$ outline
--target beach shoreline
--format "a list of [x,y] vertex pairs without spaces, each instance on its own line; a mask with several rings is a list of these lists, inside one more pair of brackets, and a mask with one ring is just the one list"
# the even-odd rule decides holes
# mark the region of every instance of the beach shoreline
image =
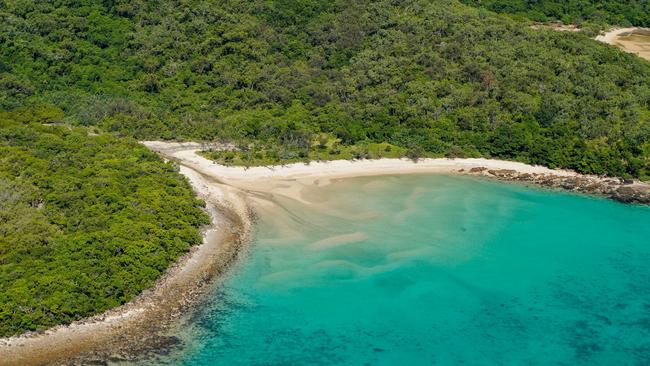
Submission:
[[184,165],[190,166],[194,169],[203,173],[219,177],[225,181],[235,183],[255,181],[262,179],[267,180],[290,179],[346,178],[377,175],[423,173],[456,173],[461,169],[469,169],[477,167],[484,167],[488,169],[504,169],[515,170],[522,173],[539,174],[553,174],[561,176],[577,176],[580,174],[567,170],[555,170],[540,166],[534,166],[518,162],[492,159],[476,158],[451,159],[447,158],[423,158],[416,161],[405,158],[399,159],[391,158],[352,160],[313,161],[308,163],[300,162],[274,166],[256,166],[250,167],[228,166],[221,165],[196,153],[201,149],[201,145],[197,143],[192,144],[156,141],[146,141],[142,143],[153,150]]
[[144,145],[179,166],[180,173],[187,177],[199,197],[205,200],[212,219],[212,224],[203,231],[204,242],[182,258],[157,282],[155,287],[142,293],[137,299],[106,313],[65,326],[59,326],[40,333],[32,333],[0,340],[0,365],[73,364],[110,359],[128,361],[147,350],[173,346],[172,329],[180,316],[195,304],[200,303],[201,294],[230,267],[250,238],[253,227],[253,207],[258,204],[273,204],[273,195],[282,195],[302,202],[301,190],[306,186],[324,186],[336,180],[355,177],[406,174],[460,174],[527,183],[577,192],[605,196],[619,201],[650,204],[650,187],[649,183],[624,181],[620,179],[583,175],[567,170],[557,170],[510,161],[485,159],[422,159],[415,161],[407,159],[345,160],[293,164],[269,167],[225,167],[196,153],[204,148],[201,144],[157,141],[144,141]]
[[301,199],[294,183],[323,185],[332,180],[365,176],[374,176],[404,174],[457,174],[479,176],[501,180],[528,183],[538,186],[600,196],[627,203],[650,204],[650,183],[644,182],[581,174],[569,170],[557,169],[511,161],[480,158],[451,159],[447,158],[428,158],[415,161],[410,159],[333,160],[262,167],[243,167],[223,166],[196,153],[203,148],[200,143],[184,143],[157,141],[146,141],[142,143],[166,157],[231,186],[248,191],[283,194],[295,199]]
[[211,218],[211,224],[202,230],[203,244],[194,247],[166,271],[153,288],[144,291],[132,301],[101,314],[65,325],[57,326],[42,332],[30,332],[22,335],[0,339],[0,366],[56,364],[84,364],[109,360],[113,362],[131,361],[163,348],[173,346],[177,341],[173,336],[172,330],[181,316],[190,310],[212,286],[208,286],[228,269],[249,240],[252,226],[252,217],[243,194],[237,189],[210,182],[203,175],[180,165],[180,173],[187,177],[198,196],[206,202],[206,208]]

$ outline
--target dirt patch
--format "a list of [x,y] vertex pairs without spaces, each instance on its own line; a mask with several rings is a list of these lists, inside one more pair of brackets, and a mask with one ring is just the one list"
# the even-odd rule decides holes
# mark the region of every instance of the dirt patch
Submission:
[[636,54],[640,57],[650,61],[650,29],[646,28],[623,28],[621,29],[614,29],[598,36],[596,39],[602,42],[610,44],[615,46],[626,52]]
[[536,29],[549,29],[558,31],[571,32],[579,32],[582,30],[578,26],[573,24],[553,23],[536,23],[531,26],[531,28]]

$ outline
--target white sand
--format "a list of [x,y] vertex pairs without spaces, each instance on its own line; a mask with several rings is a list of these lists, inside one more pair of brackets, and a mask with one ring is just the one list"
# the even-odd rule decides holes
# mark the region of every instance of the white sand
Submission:
[[626,52],[636,54],[640,57],[650,61],[650,43],[646,42],[640,42],[630,39],[626,39],[628,35],[638,31],[645,31],[650,32],[650,28],[615,28],[596,37],[596,40],[615,46]]
[[626,33],[630,33],[638,28],[614,28],[597,36],[595,40],[609,44],[614,45],[617,39],[620,35]]
[[142,143],[167,158],[226,185],[247,191],[251,203],[259,204],[274,205],[269,196],[277,194],[290,198],[305,204],[313,205],[315,203],[305,200],[302,194],[305,187],[321,186],[329,184],[332,180],[353,177],[425,173],[434,173],[449,174],[466,173],[473,168],[484,168],[492,170],[512,170],[520,173],[539,174],[547,174],[557,176],[580,176],[576,172],[565,170],[555,170],[540,166],[534,166],[517,162],[479,158],[461,159],[421,159],[417,162],[407,159],[341,160],[305,163],[297,163],[281,166],[259,167],[233,167],[223,166],[196,153],[201,150],[199,144],[156,141],[146,141]]
[[498,170],[514,170],[521,173],[552,174],[558,176],[577,176],[577,173],[566,170],[555,170],[540,166],[534,166],[517,162],[479,158],[457,159],[421,159],[416,162],[408,159],[386,159],[364,160],[339,160],[322,162],[296,163],[282,166],[260,167],[229,167],[218,164],[197,154],[198,148],[194,145],[183,148],[179,143],[154,141],[143,142],[147,147],[199,172],[219,179],[224,182],[238,186],[251,182],[256,183],[282,180],[286,181],[307,179],[314,181],[317,185],[319,179],[330,179],[351,177],[419,173],[456,173],[462,170],[466,171],[472,168],[482,167]]
[[[57,327],[39,335],[0,339],[0,365],[20,365],[41,364],[63,359],[106,342],[113,337],[121,335],[126,329],[153,321],[167,302],[184,300],[176,294],[178,287],[196,282],[219,262],[221,253],[214,248],[226,246],[224,240],[233,239],[225,234],[229,229],[218,223],[216,207],[227,207],[232,214],[241,218],[244,231],[249,232],[252,224],[248,218],[250,201],[267,204],[272,203],[272,194],[280,194],[302,201],[301,190],[306,185],[324,185],[333,179],[352,177],[418,173],[453,173],[466,172],[473,168],[503,169],[532,174],[548,174],[556,176],[579,176],[573,171],[557,170],[510,161],[483,159],[422,159],[416,162],[406,159],[385,159],[352,161],[342,160],[325,162],[299,163],[284,166],[244,168],[222,166],[197,154],[203,145],[196,143],[184,143],[149,141],[142,143],[167,158],[175,160],[180,166],[180,172],[188,178],[194,189],[208,204],[212,213],[213,227],[205,233],[204,243],[183,260],[164,277],[159,282],[156,287],[130,303],[101,315],[66,326]],[[351,241],[362,240],[364,233],[355,233],[314,243],[314,247],[337,245]]]
[[[508,170],[523,174],[534,174],[549,178],[562,177],[579,177],[585,179],[593,185],[602,184],[603,190],[575,190],[587,193],[599,193],[605,195],[619,187],[619,179],[580,174],[570,170],[552,169],[542,166],[535,166],[517,162],[479,158],[457,159],[422,159],[416,162],[408,159],[344,160],[289,164],[284,166],[254,167],[249,168],[224,166],[197,154],[201,148],[201,144],[152,141],[142,143],[167,158],[171,159],[216,183],[229,189],[238,189],[245,193],[247,204],[275,206],[273,195],[280,195],[291,198],[304,204],[315,205],[319,203],[305,199],[303,193],[306,188],[328,185],[332,180],[352,177],[428,173],[455,174],[468,174],[472,168],[483,168],[487,170]],[[626,186],[644,194],[650,194],[650,183],[636,181]]]

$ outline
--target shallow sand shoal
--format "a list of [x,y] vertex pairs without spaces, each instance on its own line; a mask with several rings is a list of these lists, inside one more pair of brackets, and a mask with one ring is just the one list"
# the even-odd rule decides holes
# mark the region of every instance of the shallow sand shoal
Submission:
[[[149,141],[142,143],[167,159],[175,161],[200,197],[205,200],[212,217],[212,225],[204,232],[204,244],[196,247],[165,275],[153,289],[146,291],[134,301],[98,316],[65,326],[60,326],[39,334],[0,339],[0,365],[30,365],[67,363],[72,359],[73,363],[82,364],[89,359],[102,362],[116,354],[128,359],[128,355],[140,353],[148,348],[166,347],[164,336],[177,324],[176,320],[197,299],[205,285],[225,271],[236,258],[252,229],[250,204],[276,205],[275,194],[303,201],[302,191],[306,185],[317,186],[328,184],[331,180],[350,177],[421,173],[483,174],[490,171],[490,176],[510,180],[532,181],[538,183],[538,179],[562,180],[558,186],[567,189],[562,182],[588,180],[588,184],[601,182],[606,187],[613,184],[614,189],[619,189],[617,179],[581,175],[568,170],[557,170],[510,161],[483,159],[422,159],[416,162],[406,159],[386,159],[353,161],[341,160],[324,162],[298,163],[283,166],[246,168],[222,166],[197,154],[203,145],[196,143],[184,143]],[[336,245],[340,237],[329,241],[318,243],[315,247]],[[649,184],[636,182],[633,186],[650,192]],[[344,240],[360,238],[362,234],[356,234]],[[593,192],[589,185],[587,192]]]

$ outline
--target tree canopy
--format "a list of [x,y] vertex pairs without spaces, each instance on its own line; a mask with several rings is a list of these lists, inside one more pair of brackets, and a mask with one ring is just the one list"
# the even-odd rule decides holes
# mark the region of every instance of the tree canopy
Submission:
[[189,185],[171,164],[162,162],[155,154],[131,139],[118,139],[109,135],[89,136],[87,129],[55,125],[63,120],[63,114],[55,109],[39,108],[0,114],[0,337],[67,323],[121,305],[152,285],[162,272],[192,245],[200,243],[199,227],[209,221],[200,201],[196,199]]
[[606,175],[650,179],[650,63],[582,35],[531,29],[529,22],[488,10],[522,15],[537,20],[587,21],[648,26],[647,1],[525,1],[387,0],[118,0],[46,1],[0,0],[0,336],[67,322],[122,304],[153,283],[166,267],[200,239],[198,229],[207,219],[186,181],[173,168],[136,143],[136,139],[185,139],[234,142],[244,148],[238,152],[205,152],[208,157],[232,164],[270,163],[317,159],[409,156],[494,157]]
[[449,0],[368,1],[280,0],[102,1],[90,0],[73,2],[60,0],[49,2],[4,1],[0,8],[0,107],[8,110],[25,105],[53,104],[63,109],[70,123],[95,126],[118,135],[140,138],[227,140],[268,151],[268,156],[311,156],[314,143],[322,134],[344,146],[390,143],[404,151],[417,151],[428,156],[487,156],[574,169],[580,172],[647,179],[649,174],[650,63],[580,35],[529,29],[526,24]]
[[460,0],[464,3],[476,6],[481,6],[496,12],[513,14],[541,22],[560,21],[566,24],[579,24],[585,22],[592,23],[603,26],[608,25],[620,25],[627,26],[632,25],[645,27],[650,26],[650,3],[646,0],[531,0]]

